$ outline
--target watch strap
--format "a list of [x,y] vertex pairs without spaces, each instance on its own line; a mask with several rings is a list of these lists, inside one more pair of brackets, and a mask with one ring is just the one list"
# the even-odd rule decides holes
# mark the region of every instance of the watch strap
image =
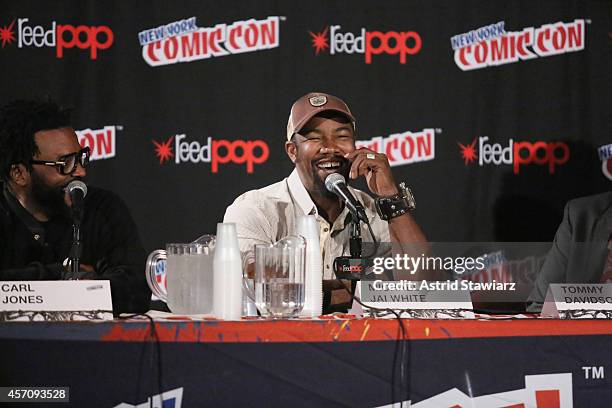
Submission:
[[375,203],[378,214],[382,219],[387,221],[391,219],[402,215],[417,208],[414,197],[409,187],[406,186],[404,182],[399,184],[400,192],[394,196],[386,197],[380,197],[376,198]]

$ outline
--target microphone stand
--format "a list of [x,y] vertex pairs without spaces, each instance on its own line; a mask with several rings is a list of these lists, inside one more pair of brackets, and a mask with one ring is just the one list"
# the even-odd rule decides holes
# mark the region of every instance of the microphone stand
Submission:
[[82,253],[82,249],[80,237],[80,231],[82,216],[82,211],[75,211],[73,208],[72,215],[73,222],[72,229],[72,244],[71,249],[69,255],[71,265],[72,279],[76,279],[79,273],[80,269],[80,258]]
[[[351,258],[356,259],[361,259],[362,255],[362,243],[361,230],[360,226],[361,220],[357,217],[353,216],[351,219],[351,223],[349,233],[349,246],[350,254]],[[351,295],[354,296],[356,289],[357,279],[351,279]],[[353,300],[351,297],[351,305]]]
[[361,233],[360,222],[359,218],[355,217],[351,217],[350,234],[349,242],[349,246],[351,258],[361,258],[362,254],[362,240]]

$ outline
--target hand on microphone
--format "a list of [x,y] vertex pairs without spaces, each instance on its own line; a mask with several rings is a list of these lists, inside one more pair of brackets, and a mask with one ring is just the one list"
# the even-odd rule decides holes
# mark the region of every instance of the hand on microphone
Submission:
[[386,155],[364,148],[360,148],[344,155],[345,158],[352,162],[349,175],[349,178],[356,179],[361,176],[365,176],[368,187],[371,192],[379,196],[391,196],[399,193],[397,185],[394,179],[388,159]]

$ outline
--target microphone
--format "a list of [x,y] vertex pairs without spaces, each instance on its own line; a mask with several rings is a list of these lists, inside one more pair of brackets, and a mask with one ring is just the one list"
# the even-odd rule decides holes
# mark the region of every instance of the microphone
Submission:
[[72,245],[69,255],[71,266],[71,270],[72,274],[67,276],[68,279],[77,279],[80,272],[80,260],[82,248],[81,247],[80,228],[83,217],[83,200],[87,193],[87,187],[85,183],[79,180],[73,180],[67,185],[66,190],[69,194],[71,199],[71,207],[73,228]]
[[325,180],[325,185],[327,190],[335,194],[343,200],[353,216],[369,225],[369,221],[362,205],[351,193],[348,189],[344,176],[338,173],[332,173],[327,176]]
[[87,193],[87,187],[85,183],[79,180],[73,180],[68,184],[67,188],[66,188],[70,196],[72,204],[72,211],[73,217],[76,221],[80,222],[82,219],[82,214],[83,200]]

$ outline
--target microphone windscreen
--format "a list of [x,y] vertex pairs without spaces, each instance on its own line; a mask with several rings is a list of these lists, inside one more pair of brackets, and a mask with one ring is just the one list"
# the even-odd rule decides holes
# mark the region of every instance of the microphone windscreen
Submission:
[[74,190],[78,189],[82,191],[83,195],[83,197],[85,197],[87,193],[87,187],[85,183],[79,180],[73,180],[68,184],[67,189],[69,193],[72,193]]
[[327,190],[331,192],[334,192],[334,186],[339,183],[346,184],[346,180],[345,180],[344,176],[338,173],[332,173],[327,176],[325,180],[325,185]]

